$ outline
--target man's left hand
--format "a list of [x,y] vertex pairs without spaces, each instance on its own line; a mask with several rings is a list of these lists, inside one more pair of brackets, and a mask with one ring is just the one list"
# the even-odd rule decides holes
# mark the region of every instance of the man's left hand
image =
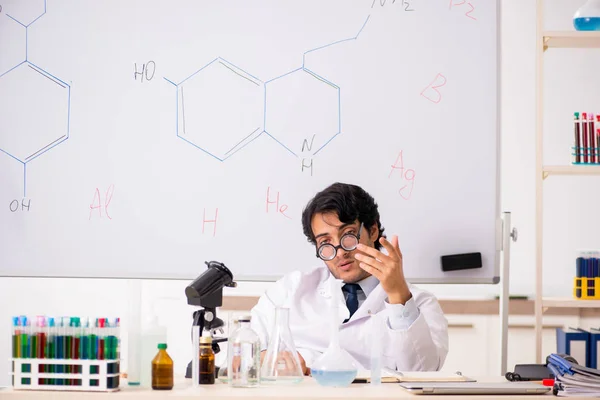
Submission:
[[355,254],[355,258],[360,261],[359,266],[364,270],[375,276],[380,282],[388,297],[389,304],[404,304],[412,297],[404,276],[402,255],[398,243],[398,237],[394,235],[391,240],[391,242],[382,237],[378,240],[387,251],[387,255],[372,247],[360,243],[357,248],[360,253]]

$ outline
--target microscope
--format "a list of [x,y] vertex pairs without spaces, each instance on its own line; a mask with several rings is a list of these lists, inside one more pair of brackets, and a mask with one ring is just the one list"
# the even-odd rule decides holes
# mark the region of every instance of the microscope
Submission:
[[[208,331],[213,339],[212,344],[212,349],[216,355],[220,350],[219,343],[227,341],[226,337],[217,337],[218,334],[224,334],[223,328],[224,322],[216,316],[216,308],[222,306],[223,294],[223,287],[235,287],[238,285],[233,280],[233,276],[230,270],[222,263],[215,261],[205,262],[208,269],[195,279],[191,284],[186,287],[185,292],[187,299],[189,305],[197,306],[202,308],[193,313],[193,326],[199,326],[199,333],[201,337],[204,331]],[[192,374],[192,362],[188,363],[185,378],[191,378]]]

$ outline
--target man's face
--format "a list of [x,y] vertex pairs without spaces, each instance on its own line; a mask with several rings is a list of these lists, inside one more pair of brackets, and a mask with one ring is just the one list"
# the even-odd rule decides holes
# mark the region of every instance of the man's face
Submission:
[[[335,212],[318,213],[313,216],[311,222],[312,231],[315,237],[317,248],[326,243],[336,246],[340,245],[340,239],[344,234],[351,233],[358,236],[360,223],[356,221],[346,224],[342,223]],[[341,279],[346,283],[355,283],[371,275],[359,267],[359,262],[355,259],[355,255],[359,250],[347,251],[340,247],[334,259],[325,262],[330,271],[336,279]],[[369,232],[364,226],[360,236],[360,243],[373,247],[374,243],[378,236],[378,229],[375,224]]]

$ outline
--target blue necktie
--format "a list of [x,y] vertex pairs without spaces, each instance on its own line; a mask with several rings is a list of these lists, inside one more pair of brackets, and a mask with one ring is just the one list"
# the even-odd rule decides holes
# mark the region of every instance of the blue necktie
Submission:
[[358,291],[361,290],[360,285],[355,283],[346,284],[342,287],[342,291],[346,293],[346,303],[347,307],[350,312],[350,317],[343,322],[346,323],[358,309]]

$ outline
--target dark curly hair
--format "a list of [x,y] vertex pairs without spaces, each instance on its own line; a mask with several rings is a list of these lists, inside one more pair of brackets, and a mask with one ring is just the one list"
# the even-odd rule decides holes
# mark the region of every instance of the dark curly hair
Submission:
[[357,220],[362,223],[368,231],[376,224],[380,233],[374,245],[377,250],[381,248],[379,240],[383,235],[384,229],[381,224],[378,206],[373,197],[360,187],[356,185],[341,183],[337,182],[316,194],[314,198],[310,200],[304,209],[302,215],[303,232],[310,243],[316,244],[315,236],[312,230],[311,222],[314,215],[320,213],[335,212],[342,223],[352,223]]

